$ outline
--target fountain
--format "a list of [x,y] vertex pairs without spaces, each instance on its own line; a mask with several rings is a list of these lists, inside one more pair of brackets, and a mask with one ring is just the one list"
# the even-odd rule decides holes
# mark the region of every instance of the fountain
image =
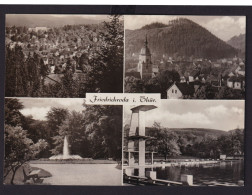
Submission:
[[68,141],[66,136],[64,137],[63,150],[63,155],[61,154],[59,155],[55,155],[49,158],[51,160],[60,160],[75,159],[82,159],[82,157],[78,155],[70,155],[69,148],[69,146]]
[[64,139],[63,152],[63,159],[68,159],[70,155],[69,152],[68,143],[68,141],[65,135]]

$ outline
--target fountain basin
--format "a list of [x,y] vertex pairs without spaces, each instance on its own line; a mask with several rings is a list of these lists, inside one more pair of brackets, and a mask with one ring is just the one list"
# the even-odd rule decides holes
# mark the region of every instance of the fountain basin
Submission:
[[82,159],[82,157],[78,155],[66,155],[68,156],[64,155],[55,155],[51,157],[50,156],[49,160],[69,160],[67,159],[71,160],[75,160]]

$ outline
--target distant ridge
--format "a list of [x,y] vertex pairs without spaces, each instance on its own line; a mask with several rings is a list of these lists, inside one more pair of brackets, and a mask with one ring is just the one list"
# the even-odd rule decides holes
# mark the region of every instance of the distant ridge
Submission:
[[246,40],[244,39],[246,39],[246,35],[244,34],[240,34],[240,35],[232,37],[232,38],[227,41],[228,44],[235,48],[240,50],[241,52],[241,53],[245,54],[245,44]]
[[168,25],[161,23],[157,22],[153,22],[155,23],[152,23],[148,25],[143,26],[141,29],[144,30],[148,30],[152,29],[159,28],[167,27]]
[[[192,134],[195,136],[199,136],[202,137],[207,136],[205,135],[211,136],[216,138],[223,135],[226,135],[230,132],[228,131],[219,130],[215,129],[199,128],[166,128],[167,131],[170,131],[175,132],[181,135]],[[151,127],[146,127],[146,134],[154,128]],[[233,130],[232,130],[230,131],[235,131]]]
[[66,17],[57,17],[45,14],[44,16],[40,14],[39,15],[33,14],[34,15],[22,14],[18,15],[20,16],[9,14],[7,15],[6,16],[6,25],[7,27],[12,26],[19,26],[36,27],[40,26],[47,27],[58,27],[66,25],[70,25],[87,24],[97,24],[102,22],[104,20],[97,20],[88,18],[84,18],[80,16],[72,16],[70,15]]
[[225,42],[214,35],[206,29],[198,24],[188,19],[183,18],[179,18],[171,21],[169,21],[168,25],[160,23],[153,23],[145,26],[140,29],[134,30],[125,30],[126,40],[126,57],[130,57],[134,53],[138,53],[142,47],[144,42],[145,34],[147,34],[148,39],[149,47],[153,55],[157,57],[161,57],[164,54],[171,56],[175,55],[189,57],[193,56],[194,57],[211,59],[215,59],[233,57],[238,53],[238,50],[229,45]]

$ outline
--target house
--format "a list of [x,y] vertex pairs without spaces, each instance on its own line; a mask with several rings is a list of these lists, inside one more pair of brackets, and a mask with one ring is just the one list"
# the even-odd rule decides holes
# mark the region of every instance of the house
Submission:
[[245,80],[244,76],[233,76],[228,79],[227,80],[227,86],[230,88],[237,89],[242,90],[240,89],[244,89],[245,85]]
[[46,57],[44,57],[42,58],[45,65],[48,65],[49,63],[49,59]]
[[183,83],[187,82],[186,81],[186,80],[185,76],[181,76],[180,78],[180,82]]
[[174,82],[167,90],[167,99],[179,99],[192,97],[194,94],[194,86],[188,83],[180,83]]
[[55,73],[55,66],[51,66],[50,69],[50,73],[53,74]]
[[235,75],[234,72],[231,72],[227,75],[230,77],[231,77]]
[[195,69],[189,73],[189,82],[193,82],[200,74],[200,70],[196,69]]
[[46,31],[46,32],[50,29],[46,27],[35,27],[35,30],[36,32],[41,31]]
[[152,77],[155,77],[159,72],[159,67],[157,65],[153,65],[152,68]]
[[214,63],[214,65],[212,66],[217,67],[221,67],[221,64],[219,63]]
[[205,84],[201,82],[202,81],[196,80],[195,81],[190,83],[190,86],[191,84],[194,88],[194,92],[195,92],[203,85]]
[[235,73],[240,75],[245,76],[245,65],[240,65],[235,69]]

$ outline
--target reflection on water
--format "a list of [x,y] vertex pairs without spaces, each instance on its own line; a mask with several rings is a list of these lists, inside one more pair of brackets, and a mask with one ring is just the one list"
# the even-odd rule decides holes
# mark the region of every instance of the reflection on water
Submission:
[[[212,164],[200,165],[199,164],[192,166],[184,166],[178,167],[180,166],[172,167],[157,167],[152,170],[157,171],[157,177],[158,179],[162,179],[174,181],[180,181],[180,178],[182,174],[194,175],[193,176],[193,183],[197,185],[222,184],[236,184],[240,180],[244,180],[244,161],[240,160],[240,161],[221,162],[216,164]],[[150,170],[151,170],[151,168],[145,168],[145,171]]]

